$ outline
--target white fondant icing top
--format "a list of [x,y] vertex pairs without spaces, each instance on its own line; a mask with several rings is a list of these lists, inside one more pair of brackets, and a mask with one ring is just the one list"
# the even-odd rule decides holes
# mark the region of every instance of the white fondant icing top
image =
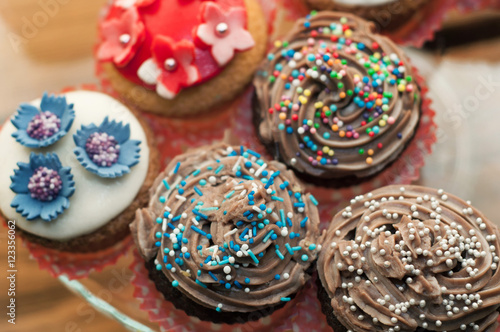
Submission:
[[[10,121],[6,122],[0,131],[0,210],[9,220],[16,220],[17,225],[28,232],[48,239],[64,241],[95,231],[117,216],[129,206],[139,191],[147,175],[149,164],[149,150],[144,130],[136,117],[130,112],[128,108],[116,100],[102,93],[86,91],[76,91],[65,94],[68,103],[73,103],[76,116],[73,124],[67,135],[54,144],[46,148],[38,149],[30,149],[15,141],[11,134],[17,130]],[[46,154],[50,152],[57,154],[63,166],[69,166],[74,177],[75,185],[75,193],[69,198],[71,206],[53,221],[47,222],[40,219],[29,221],[24,218],[9,205],[16,194],[9,188],[11,184],[10,176],[14,174],[18,162],[29,163],[29,156],[31,152]],[[130,139],[140,140],[140,162],[131,168],[131,172],[121,177],[113,179],[102,178],[88,171],[78,162],[72,150],[76,147],[72,136],[83,125],[95,124],[99,126],[107,115],[110,120],[122,121],[130,126],[131,134]],[[30,103],[36,107],[40,107],[40,98]]]
[[370,6],[384,5],[398,1],[399,0],[334,0],[335,3],[343,5]]

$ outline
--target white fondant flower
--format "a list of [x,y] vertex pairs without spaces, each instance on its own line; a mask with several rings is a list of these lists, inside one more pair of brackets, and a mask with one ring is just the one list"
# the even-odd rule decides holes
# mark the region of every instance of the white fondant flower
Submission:
[[251,48],[256,44],[253,38],[246,28],[246,11],[240,7],[236,7],[224,12],[219,5],[212,2],[208,2],[203,5],[202,12],[203,24],[199,25],[196,31],[196,34],[200,40],[211,47],[211,53],[213,57],[220,66],[227,64],[234,56],[235,50],[240,51],[244,51]]

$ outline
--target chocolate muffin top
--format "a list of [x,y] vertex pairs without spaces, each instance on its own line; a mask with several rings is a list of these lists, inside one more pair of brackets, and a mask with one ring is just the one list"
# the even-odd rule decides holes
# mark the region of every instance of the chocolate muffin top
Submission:
[[460,331],[491,331],[495,330],[500,304],[500,275],[498,268],[500,249],[498,228],[468,202],[439,190],[416,186],[399,187],[389,186],[352,200],[351,205],[337,214],[330,225],[318,262],[318,270],[322,285],[330,297],[334,315],[348,329],[352,331]]
[[374,25],[358,17],[348,14],[333,12],[320,12],[299,21],[284,41],[278,41],[254,79],[256,94],[254,108],[258,133],[263,143],[282,161],[301,175],[313,180],[334,180],[350,178],[363,178],[376,174],[397,158],[413,136],[419,121],[421,100],[419,88],[414,80],[412,68],[402,50],[385,37],[374,33]]
[[251,312],[288,301],[309,278],[308,269],[315,260],[320,249],[319,228],[319,218],[315,197],[305,193],[293,174],[278,162],[262,160],[260,155],[243,147],[232,147],[222,143],[210,147],[198,149],[176,157],[159,177],[152,189],[152,197],[148,208],[138,211],[132,227],[132,232],[141,255],[148,261],[154,260],[157,269],[185,296],[203,306],[223,312]]

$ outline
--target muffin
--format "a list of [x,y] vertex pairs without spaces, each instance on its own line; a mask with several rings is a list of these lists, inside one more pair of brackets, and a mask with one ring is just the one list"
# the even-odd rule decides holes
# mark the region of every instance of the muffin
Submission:
[[398,187],[388,186],[351,200],[351,205],[337,214],[330,224],[318,262],[319,286],[319,299],[330,326],[337,331],[495,331],[500,303],[500,275],[498,268],[500,249],[500,235],[497,227],[471,204],[443,191],[417,186]]
[[298,21],[288,36],[282,41],[277,41],[255,77],[254,120],[258,136],[262,142],[275,157],[294,170],[297,175],[308,182],[324,186],[343,186],[361,183],[383,171],[400,156],[415,135],[421,115],[421,93],[413,74],[413,69],[404,52],[386,37],[374,33],[374,25],[353,15],[333,12],[318,12]]
[[181,117],[205,112],[233,99],[241,92],[250,81],[265,52],[267,40],[267,26],[259,3],[255,0],[243,0],[203,1],[115,0],[99,25],[100,39],[96,52],[97,61],[102,65],[104,77],[122,97],[142,110],[172,117]]
[[33,243],[63,252],[86,253],[98,251],[112,246],[129,234],[129,223],[133,221],[136,209],[147,205],[148,197],[147,192],[159,170],[159,162],[155,146],[148,127],[126,107],[114,99],[102,93],[86,91],[74,91],[59,96],[44,94],[42,98],[20,105],[16,113],[0,129],[0,153],[5,156],[0,163],[0,215],[5,221],[13,220],[21,237]]
[[363,18],[374,22],[379,31],[394,31],[403,26],[410,20],[414,18],[418,18],[427,4],[431,2],[430,0],[305,0],[306,4],[312,9],[321,10],[332,10],[351,13],[359,16]]
[[140,255],[144,258],[147,270],[158,291],[178,309],[201,320],[228,324],[243,323],[265,317],[291,300],[310,277],[311,269],[320,249],[319,217],[315,197],[305,193],[293,174],[280,163],[263,160],[260,155],[243,147],[232,147],[222,143],[207,147],[196,149],[175,158],[155,181],[151,191],[151,199],[148,207],[137,211],[136,218],[130,228]]

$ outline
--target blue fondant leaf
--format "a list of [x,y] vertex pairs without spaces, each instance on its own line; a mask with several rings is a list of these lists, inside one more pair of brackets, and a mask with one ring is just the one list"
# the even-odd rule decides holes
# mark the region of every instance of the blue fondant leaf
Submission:
[[30,155],[30,163],[32,170],[35,170],[40,167],[44,166],[50,169],[54,170],[59,171],[62,166],[60,161],[57,155],[49,153],[45,156],[42,154],[36,154],[32,152]]
[[42,97],[41,103],[40,106],[41,111],[46,112],[44,111],[49,111],[56,115],[57,117],[62,118],[65,112],[69,107],[69,106],[66,101],[66,97],[64,96],[60,96],[60,97],[53,95],[49,95],[45,92]]
[[66,197],[62,196],[58,196],[56,199],[50,202],[47,202],[42,206],[40,214],[40,218],[44,220],[45,221],[51,221],[56,218],[59,215],[66,209],[70,206],[69,201]]
[[29,104],[21,104],[18,109],[13,119],[11,119],[11,123],[18,129],[26,130],[32,118],[40,112],[37,108]]
[[44,202],[42,202],[32,198],[29,194],[19,194],[14,197],[11,203],[11,207],[16,208],[16,211],[28,220],[32,220],[38,218],[40,215]]
[[99,131],[99,129],[95,124],[91,124],[87,126],[82,126],[81,129],[77,130],[75,134],[73,136],[74,141],[77,147],[85,148],[86,142],[90,135],[94,133]]
[[139,161],[140,156],[139,152],[141,151],[139,146],[141,142],[137,140],[129,140],[120,146],[120,154],[118,159],[118,163],[126,166],[131,167],[135,166]]
[[71,173],[71,168],[69,167],[64,167],[60,169],[59,174],[61,178],[63,186],[62,187],[60,194],[61,195],[65,197],[71,197],[73,194],[75,190],[75,183],[73,179],[73,175]]
[[28,186],[31,175],[32,176],[33,172],[31,168],[30,164],[20,162],[17,164],[19,169],[14,170],[14,175],[10,177],[12,182],[10,188],[14,192],[19,194],[22,193],[28,193]]

